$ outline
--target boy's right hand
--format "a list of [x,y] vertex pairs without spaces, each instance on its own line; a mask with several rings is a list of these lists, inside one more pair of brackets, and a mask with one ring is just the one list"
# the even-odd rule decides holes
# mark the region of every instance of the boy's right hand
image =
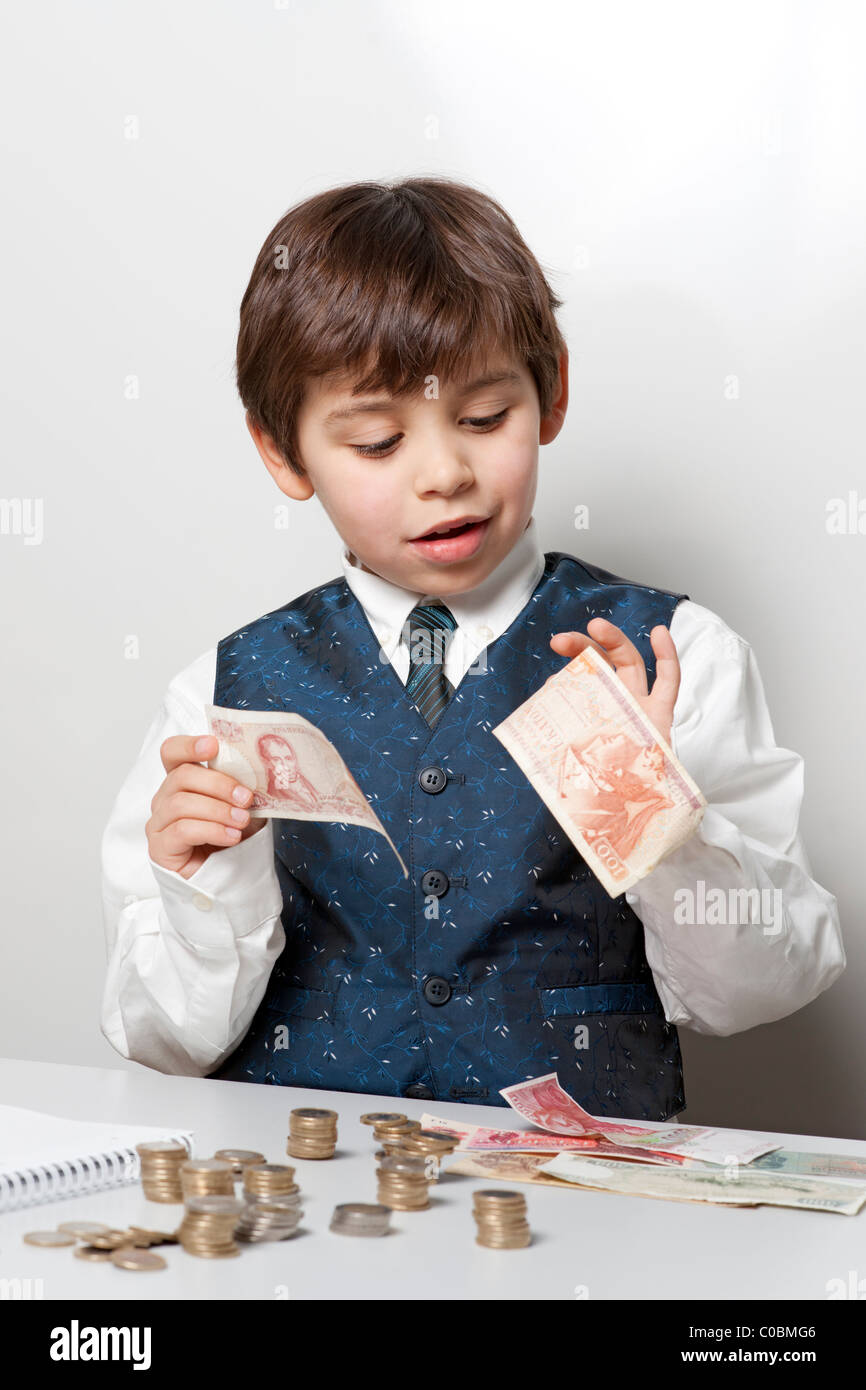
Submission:
[[167,738],[160,747],[161,758],[167,774],[151,802],[152,815],[145,828],[151,861],[189,879],[214,850],[239,843],[268,823],[266,818],[251,818],[247,809],[253,793],[230,775],[202,766],[203,762],[217,755],[219,741],[213,736],[178,736]]

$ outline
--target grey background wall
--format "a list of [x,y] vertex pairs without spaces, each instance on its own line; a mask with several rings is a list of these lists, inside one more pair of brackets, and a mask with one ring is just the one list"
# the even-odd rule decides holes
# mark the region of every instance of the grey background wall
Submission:
[[[319,189],[350,180],[437,172],[476,183],[507,206],[566,302],[560,316],[572,353],[572,403],[564,432],[543,453],[537,516],[545,549],[566,549],[632,578],[682,590],[721,614],[756,650],[778,741],[806,758],[803,830],[816,878],[838,896],[849,965],[834,988],[796,1016],[724,1040],[682,1032],[690,1120],[863,1138],[863,838],[864,533],[828,533],[830,500],[866,497],[862,452],[866,214],[862,8],[855,3],[591,4],[375,0],[280,4],[152,2],[144,10],[91,0],[74,7],[47,0],[6,14],[1,92],[4,200],[3,499],[43,507],[39,544],[6,508],[0,540],[3,675],[2,936],[0,1055],[124,1067],[97,1029],[105,961],[99,892],[99,840],[111,803],[172,675],[236,625],[339,573],[339,541],[316,501],[297,505],[289,531],[274,528],[278,494],[249,442],[231,377],[238,304],[262,238],[286,207]],[[572,529],[576,505],[589,506],[589,530]]]

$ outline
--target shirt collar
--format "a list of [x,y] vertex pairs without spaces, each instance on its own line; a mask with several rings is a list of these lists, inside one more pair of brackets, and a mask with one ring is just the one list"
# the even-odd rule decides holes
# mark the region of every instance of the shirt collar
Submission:
[[[541,550],[535,518],[531,517],[524,531],[509,553],[481,583],[471,590],[442,598],[452,612],[459,627],[471,632],[482,627],[490,630],[490,641],[501,635],[525,605],[537,584],[544,569],[544,556]],[[375,632],[387,630],[395,634],[400,631],[416,604],[432,596],[406,589],[363,567],[355,554],[344,545],[341,557],[345,579],[365,611]]]

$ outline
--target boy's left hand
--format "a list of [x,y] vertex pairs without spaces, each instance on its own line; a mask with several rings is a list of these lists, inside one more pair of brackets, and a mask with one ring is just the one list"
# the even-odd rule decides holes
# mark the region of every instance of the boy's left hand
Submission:
[[675,646],[668,628],[660,624],[651,629],[650,640],[656,659],[656,679],[649,695],[645,663],[638,650],[622,630],[608,620],[596,617],[587,624],[587,633],[565,632],[554,635],[549,643],[560,655],[572,659],[588,646],[593,646],[607,661],[635,699],[645,715],[670,746],[674,707],[680,683],[680,666]]

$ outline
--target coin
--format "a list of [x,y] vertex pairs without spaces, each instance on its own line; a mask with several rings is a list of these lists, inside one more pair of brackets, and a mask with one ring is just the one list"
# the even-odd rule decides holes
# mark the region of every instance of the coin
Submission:
[[166,1261],[160,1256],[148,1250],[137,1249],[132,1247],[121,1247],[114,1250],[110,1256],[111,1262],[116,1266],[123,1269],[141,1271],[147,1271],[167,1268]]
[[57,1230],[70,1233],[76,1237],[85,1240],[94,1235],[104,1234],[111,1229],[106,1224],[81,1220],[59,1223]]
[[91,1245],[97,1248],[110,1251],[129,1244],[131,1239],[129,1230],[109,1229],[103,1233],[92,1236],[89,1241]]
[[473,1194],[473,1214],[477,1225],[476,1244],[496,1249],[509,1249],[524,1248],[531,1243],[531,1232],[526,1217],[526,1196],[515,1190],[501,1189],[478,1189]]
[[214,1159],[230,1162],[236,1176],[241,1175],[244,1167],[254,1164],[261,1164],[265,1162],[265,1156],[261,1152],[237,1148],[226,1148],[215,1151]]
[[383,1204],[363,1203],[346,1203],[335,1206],[330,1226],[331,1231],[340,1234],[371,1237],[388,1234],[391,1208]]
[[133,1226],[129,1226],[129,1231],[132,1237],[130,1244],[146,1246],[178,1243],[179,1239],[177,1232],[170,1233]]
[[24,1242],[35,1246],[46,1247],[62,1247],[76,1244],[75,1236],[68,1232],[57,1230],[35,1231],[23,1235]]
[[363,1114],[360,1118],[360,1123],[367,1125],[372,1125],[388,1123],[395,1124],[403,1124],[407,1122],[407,1116],[403,1114],[394,1112],[370,1112]]
[[336,1149],[338,1113],[333,1110],[308,1107],[300,1107],[291,1111],[289,1118],[290,1131],[287,1143],[287,1153],[293,1157],[319,1160],[333,1157]]
[[79,1244],[73,1252],[76,1257],[89,1262],[110,1262],[112,1257],[113,1251],[98,1248],[91,1245],[83,1244]]

